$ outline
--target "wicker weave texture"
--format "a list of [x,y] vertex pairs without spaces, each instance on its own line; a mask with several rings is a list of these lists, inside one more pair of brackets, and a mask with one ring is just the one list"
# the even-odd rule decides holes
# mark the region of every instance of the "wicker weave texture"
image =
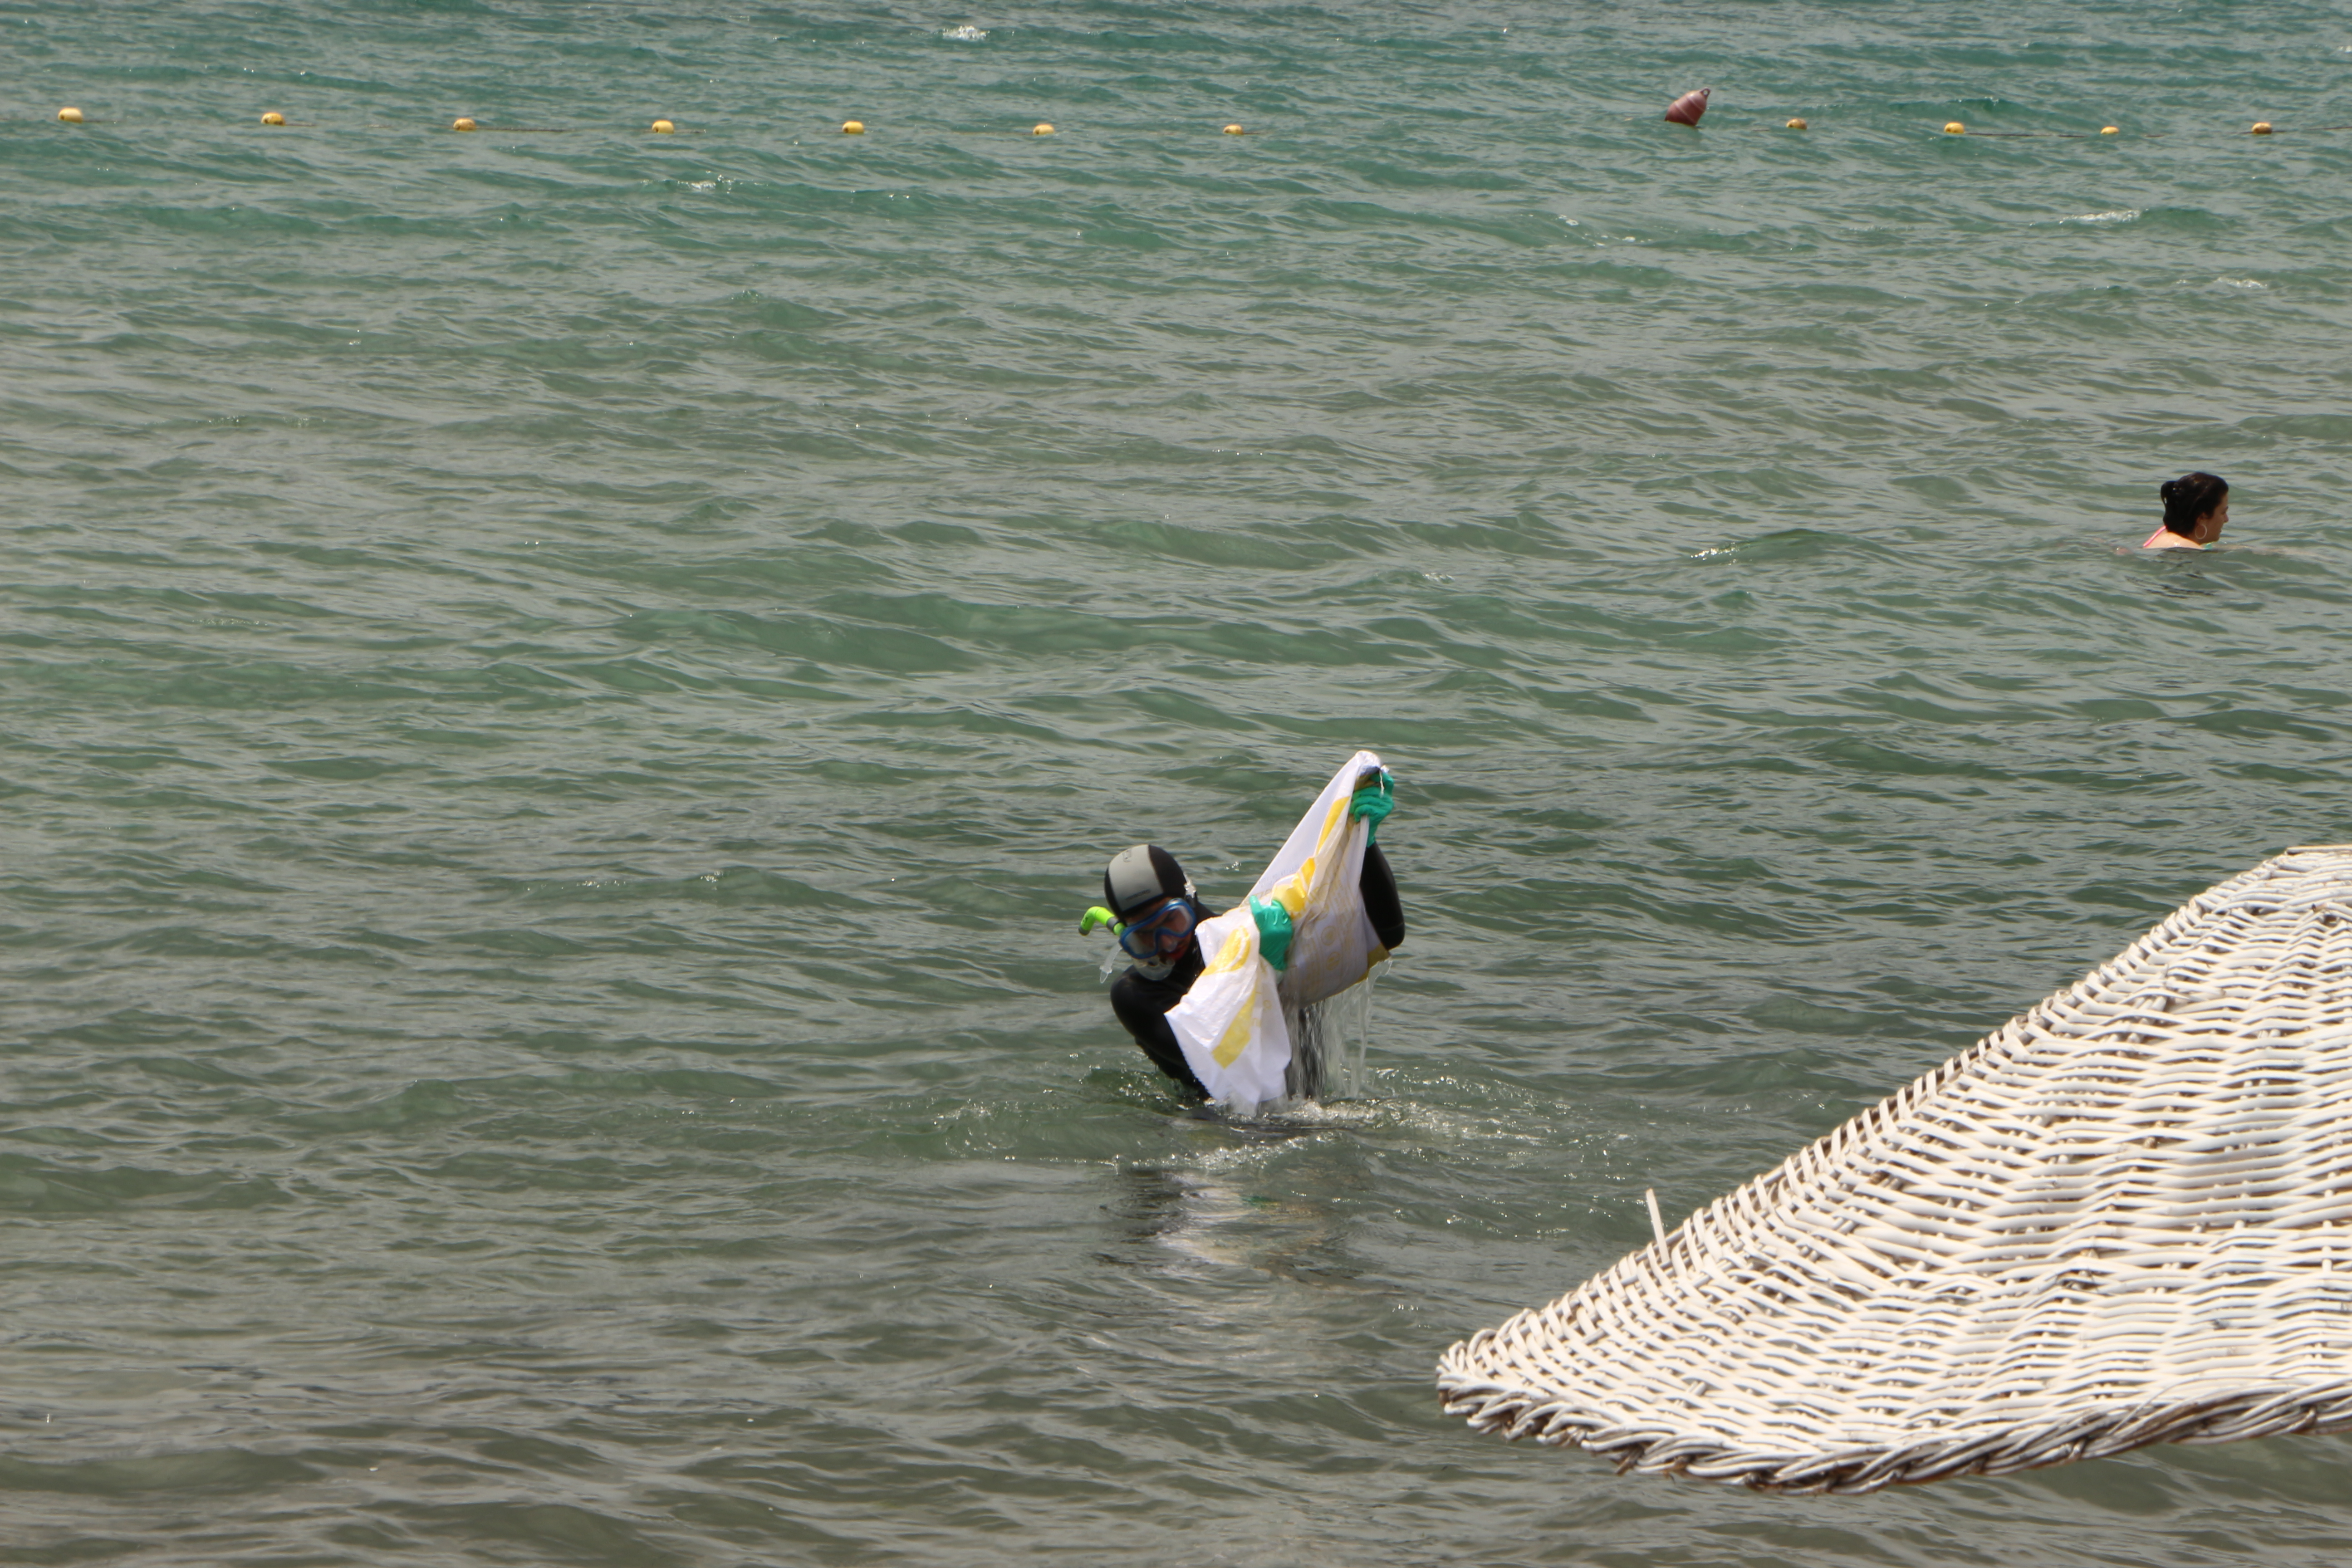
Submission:
[[2102,968],[1548,1307],[1522,1313],[1448,1350],[1437,1370],[1445,1408],[1479,1430],[1597,1451],[1627,1468],[1790,1492],[1851,1492],[1961,1475],[1995,1475],[2167,1442],[2205,1442],[2352,1427],[2352,847],[2295,848],[2199,896]]

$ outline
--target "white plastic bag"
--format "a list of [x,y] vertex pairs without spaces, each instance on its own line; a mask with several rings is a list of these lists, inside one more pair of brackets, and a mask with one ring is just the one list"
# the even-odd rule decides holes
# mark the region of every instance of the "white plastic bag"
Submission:
[[1207,968],[1167,1016],[1192,1071],[1211,1096],[1243,1116],[1284,1097],[1292,1055],[1291,1020],[1305,1008],[1354,986],[1387,954],[1363,906],[1359,884],[1370,830],[1348,814],[1355,788],[1363,776],[1383,767],[1376,753],[1360,751],[1338,770],[1251,889],[1251,896],[1276,900],[1292,910],[1294,933],[1286,971],[1278,977],[1260,953],[1257,925],[1246,901],[1200,926],[1197,936]]

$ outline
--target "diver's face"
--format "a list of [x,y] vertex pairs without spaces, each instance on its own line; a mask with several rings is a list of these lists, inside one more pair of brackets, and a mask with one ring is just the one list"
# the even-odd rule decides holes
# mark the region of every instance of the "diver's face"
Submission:
[[1192,907],[1182,900],[1170,899],[1129,924],[1120,940],[1123,947],[1138,961],[1148,963],[1170,962],[1181,953],[1192,937],[1194,922]]

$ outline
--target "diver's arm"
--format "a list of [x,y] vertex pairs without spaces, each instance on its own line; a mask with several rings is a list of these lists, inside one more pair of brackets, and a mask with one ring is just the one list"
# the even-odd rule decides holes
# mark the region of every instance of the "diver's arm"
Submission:
[[1145,980],[1131,970],[1113,984],[1109,998],[1116,1016],[1155,1066],[1192,1096],[1205,1100],[1208,1094],[1191,1069],[1166,1015],[1185,995],[1189,984]]
[[1359,887],[1366,910],[1383,946],[1391,950],[1400,946],[1405,938],[1406,929],[1399,891],[1387,858],[1377,844],[1367,844]]

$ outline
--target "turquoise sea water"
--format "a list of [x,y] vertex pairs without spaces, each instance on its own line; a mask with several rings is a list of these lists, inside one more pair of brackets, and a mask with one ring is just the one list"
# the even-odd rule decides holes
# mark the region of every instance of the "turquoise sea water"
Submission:
[[[1645,1186],[1676,1216],[1741,1182],[2115,952],[2192,891],[2288,845],[2350,839],[2352,131],[2352,50],[2344,13],[2321,4],[1631,6],[383,4],[5,5],[0,30],[0,1561],[50,1563],[2326,1563],[2352,1551],[2345,1440],[2186,1449],[1864,1500],[1784,1501],[1612,1476],[1601,1462],[1475,1437],[1436,1408],[1431,1367],[1453,1340],[1559,1293],[1647,1238]],[[1110,852],[1149,836],[1230,899],[1341,757],[1379,748],[1403,780],[1389,846],[1413,929],[1380,997],[1366,1095],[1255,1130],[1186,1117],[1111,1022],[1077,919]],[[2199,467],[2235,485],[2227,551],[2143,558],[2158,480]],[[1657,121],[1673,93],[1717,88],[1698,132]]]

